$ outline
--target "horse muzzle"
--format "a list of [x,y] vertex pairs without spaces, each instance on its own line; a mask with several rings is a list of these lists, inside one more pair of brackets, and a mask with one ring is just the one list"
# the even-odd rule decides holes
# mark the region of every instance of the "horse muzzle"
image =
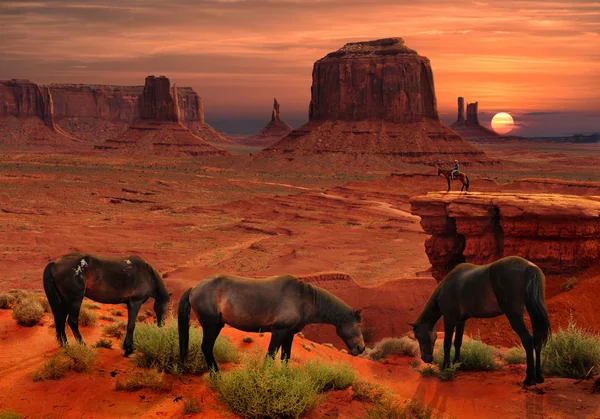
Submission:
[[357,356],[361,354],[365,351],[366,346],[364,346],[361,348],[358,346],[356,346],[356,347],[352,349],[350,353],[354,356]]
[[421,358],[423,362],[430,364],[433,363],[433,359],[434,360],[432,355],[423,355]]

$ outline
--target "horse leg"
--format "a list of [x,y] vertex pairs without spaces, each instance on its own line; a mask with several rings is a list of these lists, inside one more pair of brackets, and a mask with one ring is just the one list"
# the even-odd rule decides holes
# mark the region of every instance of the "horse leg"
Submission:
[[268,348],[268,356],[274,359],[286,336],[287,329],[273,329],[272,332],[271,339]]
[[459,321],[456,326],[456,332],[454,340],[455,354],[454,361],[452,362],[456,363],[460,362],[460,352],[465,326],[465,321]]
[[125,351],[124,356],[127,357],[132,354],[134,349],[133,340],[136,320],[143,301],[135,300],[128,300],[127,304],[128,312],[128,316],[127,331],[125,339],[123,344],[123,348]]
[[81,306],[83,299],[83,294],[82,296],[72,300],[67,303],[68,311],[68,323],[72,331],[75,338],[79,344],[85,344],[78,328],[78,323]]
[[457,322],[453,317],[445,315],[444,318],[444,358],[442,368],[443,369],[450,365],[450,358],[452,342],[453,335],[455,326]]
[[291,351],[293,339],[295,335],[293,332],[289,332],[287,336],[284,339],[282,343],[282,352],[281,357],[282,361],[289,361],[291,358]]
[[207,365],[208,369],[211,374],[220,372],[215,359],[213,351],[216,340],[223,326],[219,320],[205,324],[209,322],[202,323],[203,331],[203,338],[201,346],[202,351],[204,355]]
[[525,348],[527,361],[526,378],[523,383],[527,386],[534,385],[536,384],[533,353],[533,338],[529,332],[524,322],[522,313],[521,315],[514,314],[507,316],[513,329],[520,337],[523,347]]
[[447,192],[449,192],[451,188],[451,184],[450,177],[447,177],[447,181],[448,187]]
[[60,346],[63,346],[67,344],[67,338],[65,330],[68,311],[67,305],[61,302],[53,313],[54,320],[55,324],[56,335]]

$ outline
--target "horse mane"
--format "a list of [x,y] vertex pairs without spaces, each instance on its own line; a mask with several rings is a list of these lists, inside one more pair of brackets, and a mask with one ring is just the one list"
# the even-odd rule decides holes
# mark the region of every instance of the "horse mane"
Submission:
[[146,263],[149,271],[153,276],[155,281],[155,293],[154,297],[156,301],[157,300],[163,301],[169,298],[169,294],[167,289],[160,275],[150,264]]
[[[433,292],[426,303],[421,313],[415,323],[418,324],[423,324],[427,323],[427,318],[433,314],[436,314],[436,308],[438,313],[440,311],[439,307],[436,307],[438,305],[437,300],[437,296],[439,293],[441,286],[444,283],[445,277],[438,285]],[[435,319],[436,323],[439,318],[440,317],[436,317]]]
[[327,291],[321,288],[297,279],[302,294],[308,297],[313,304],[322,320],[333,325],[340,325],[349,321],[354,320],[354,310],[347,304],[339,298]]

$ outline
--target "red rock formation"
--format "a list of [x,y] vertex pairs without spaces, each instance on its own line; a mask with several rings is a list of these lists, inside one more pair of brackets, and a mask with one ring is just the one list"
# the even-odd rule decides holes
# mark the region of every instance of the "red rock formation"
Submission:
[[464,108],[464,98],[462,97],[458,97],[458,111],[457,122],[463,122],[465,121]]
[[9,81],[0,81],[0,147],[4,149],[26,149],[43,147],[47,146],[57,148],[70,148],[80,146],[79,142],[69,136],[57,127],[54,122],[53,97],[48,88],[39,86],[31,81],[13,79]]
[[421,217],[422,228],[431,236],[426,242],[426,250],[432,265],[433,276],[439,281],[457,264],[463,262],[485,264],[509,255],[518,255],[532,261],[548,272],[567,272],[585,268],[597,262],[600,255],[600,197],[593,197],[547,194],[493,193],[431,193],[411,199],[412,213]]
[[176,86],[171,91],[169,79],[163,76],[157,78],[149,75],[146,79],[143,93],[139,101],[140,118],[136,121],[120,136],[107,140],[101,145],[96,145],[96,149],[119,152],[131,155],[189,156],[212,155],[225,155],[230,154],[196,136],[187,128],[179,122],[180,111],[178,101],[174,100],[178,95]]
[[314,64],[309,115],[310,121],[277,143],[267,148],[255,158],[255,163],[273,166],[304,168],[313,171],[316,166],[335,171],[394,170],[400,163],[422,163],[432,165],[439,160],[450,161],[456,158],[468,164],[490,164],[489,160],[482,151],[464,141],[455,133],[439,121],[437,111],[432,72],[429,60],[406,47],[400,37],[374,41],[351,43],[319,60]]
[[498,139],[502,137],[492,130],[485,128],[479,123],[478,114],[478,102],[467,104],[466,110],[467,114],[465,120],[464,113],[464,98],[460,97],[458,99],[458,118],[450,127],[468,141],[475,141],[485,139]]
[[280,104],[275,97],[271,117],[271,121],[262,129],[258,132],[250,136],[240,138],[237,142],[247,145],[254,146],[260,146],[265,147],[273,144],[285,137],[292,132],[293,128],[280,118]]

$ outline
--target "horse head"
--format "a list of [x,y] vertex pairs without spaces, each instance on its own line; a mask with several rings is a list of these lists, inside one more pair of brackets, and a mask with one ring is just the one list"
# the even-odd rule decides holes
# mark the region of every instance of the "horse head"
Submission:
[[155,298],[154,309],[157,319],[157,323],[159,327],[163,327],[165,320],[165,315],[167,312],[171,294],[170,292],[169,294],[160,298],[159,297]]
[[419,344],[421,354],[421,358],[424,362],[429,363],[433,363],[433,352],[437,335],[433,327],[426,324],[416,323],[409,323],[409,325],[413,327],[413,332]]
[[352,316],[335,328],[338,335],[344,341],[350,352],[354,357],[364,352],[365,348],[365,344],[361,328],[361,319],[360,314],[362,310],[353,311]]

